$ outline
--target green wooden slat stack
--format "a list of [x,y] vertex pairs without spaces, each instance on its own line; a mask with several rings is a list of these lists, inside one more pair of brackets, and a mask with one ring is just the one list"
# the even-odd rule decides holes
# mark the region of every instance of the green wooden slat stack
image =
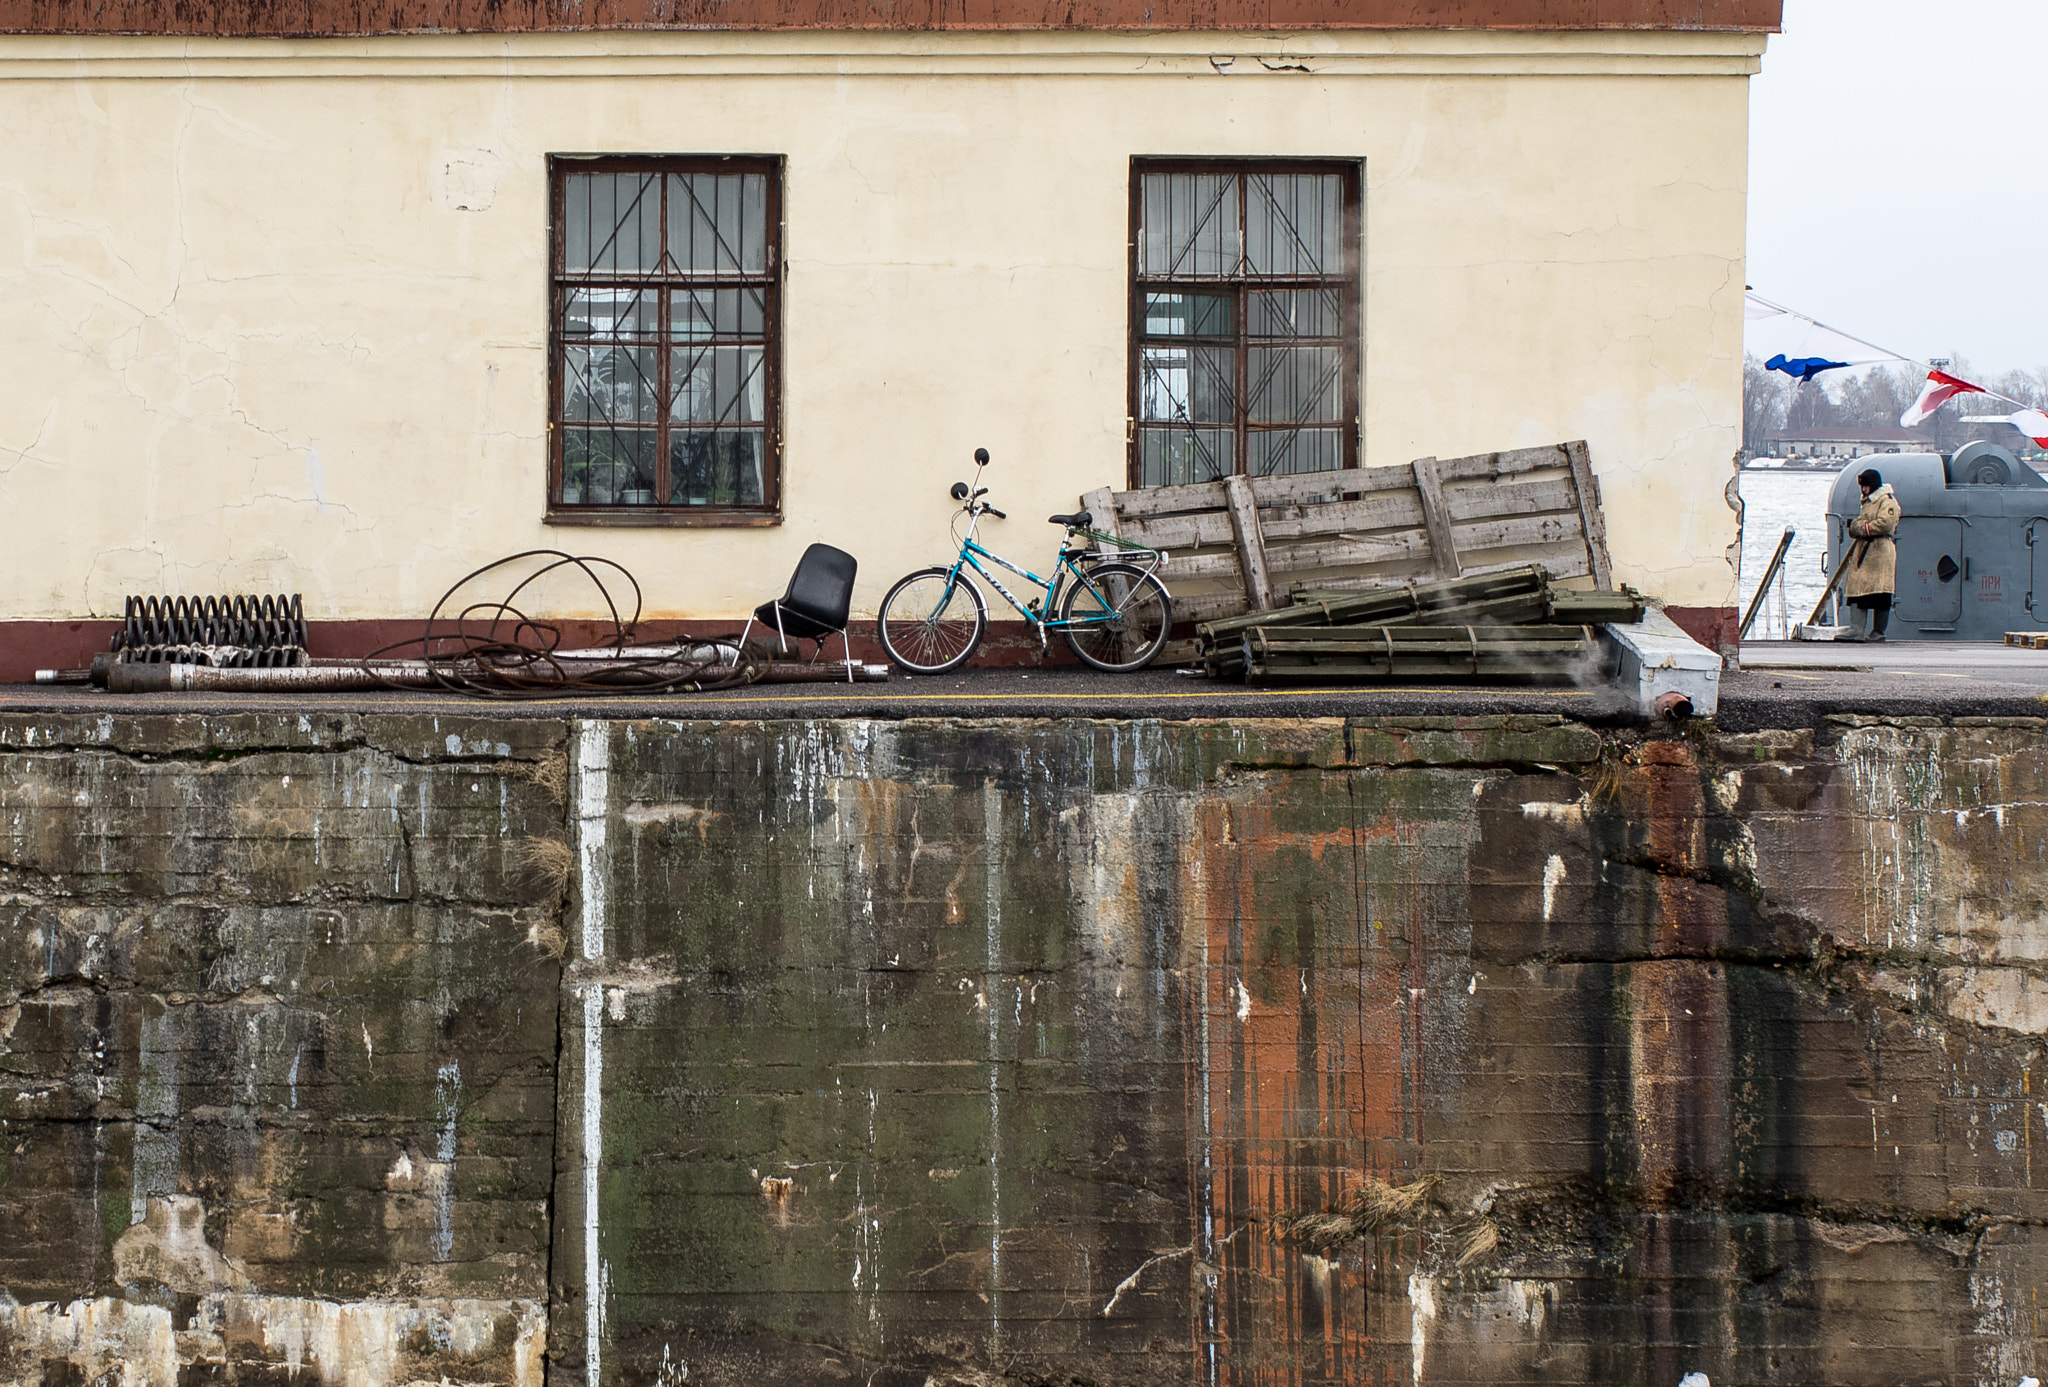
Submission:
[[1295,585],[1290,606],[1198,624],[1195,655],[1207,674],[1217,678],[1306,679],[1408,676],[1571,675],[1589,663],[1599,649],[1593,626],[1606,622],[1639,622],[1646,607],[1641,594],[1626,586],[1617,592],[1554,590],[1540,565],[1525,566],[1434,583],[1360,590]]

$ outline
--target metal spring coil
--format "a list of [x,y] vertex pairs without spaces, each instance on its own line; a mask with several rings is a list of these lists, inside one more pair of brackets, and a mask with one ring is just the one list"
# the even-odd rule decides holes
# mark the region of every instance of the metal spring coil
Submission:
[[294,666],[305,662],[308,640],[301,596],[278,596],[127,597],[122,628],[113,637],[112,648],[120,660],[131,663],[184,663],[236,667]]
[[231,645],[180,644],[174,645],[128,646],[119,651],[118,662],[128,664],[180,664],[221,668],[268,668],[293,667],[311,663],[303,647],[293,646],[248,647]]

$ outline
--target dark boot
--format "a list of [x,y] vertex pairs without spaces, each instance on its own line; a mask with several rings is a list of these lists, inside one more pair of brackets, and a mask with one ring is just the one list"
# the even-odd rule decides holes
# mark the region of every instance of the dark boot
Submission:
[[1890,613],[1890,607],[1871,608],[1871,630],[1867,639],[1872,642],[1885,642]]
[[1868,613],[1866,608],[1851,606],[1848,613],[1847,628],[1838,638],[1839,640],[1859,643],[1868,640],[1864,630]]

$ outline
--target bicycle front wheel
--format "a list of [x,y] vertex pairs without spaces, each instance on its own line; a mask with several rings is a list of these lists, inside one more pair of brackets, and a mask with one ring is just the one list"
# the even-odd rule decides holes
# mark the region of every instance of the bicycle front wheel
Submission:
[[1127,564],[1097,564],[1087,570],[1087,583],[1076,582],[1064,593],[1058,614],[1066,642],[1086,664],[1105,671],[1124,672],[1144,668],[1155,659],[1167,641],[1172,622],[1171,596],[1157,577]]
[[946,568],[937,567],[910,574],[897,582],[883,599],[878,624],[880,640],[891,661],[910,673],[939,674],[958,668],[970,658],[985,635],[988,620],[984,600],[964,574],[956,576]]

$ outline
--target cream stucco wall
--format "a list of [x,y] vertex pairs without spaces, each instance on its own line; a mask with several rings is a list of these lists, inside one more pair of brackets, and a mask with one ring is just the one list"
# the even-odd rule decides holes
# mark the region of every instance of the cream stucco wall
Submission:
[[[1364,461],[1374,465],[1586,437],[1603,484],[1617,575],[1679,605],[1732,604],[1734,518],[1721,497],[1738,442],[1747,89],[1763,40],[1735,35],[1303,35],[1299,36],[697,34],[244,43],[0,39],[0,515],[0,618],[115,614],[127,592],[302,591],[314,617],[414,616],[463,570],[506,551],[547,545],[608,555],[637,571],[657,615],[731,615],[777,591],[804,545],[823,538],[858,554],[867,607],[894,577],[944,554],[952,482],[977,444],[992,448],[994,498],[1015,517],[988,530],[999,547],[1036,559],[1055,538],[1041,517],[1125,476],[1128,160],[1154,154],[1341,156],[1365,160]],[[558,151],[784,154],[787,158],[784,524],[751,530],[545,527],[546,154]]]

